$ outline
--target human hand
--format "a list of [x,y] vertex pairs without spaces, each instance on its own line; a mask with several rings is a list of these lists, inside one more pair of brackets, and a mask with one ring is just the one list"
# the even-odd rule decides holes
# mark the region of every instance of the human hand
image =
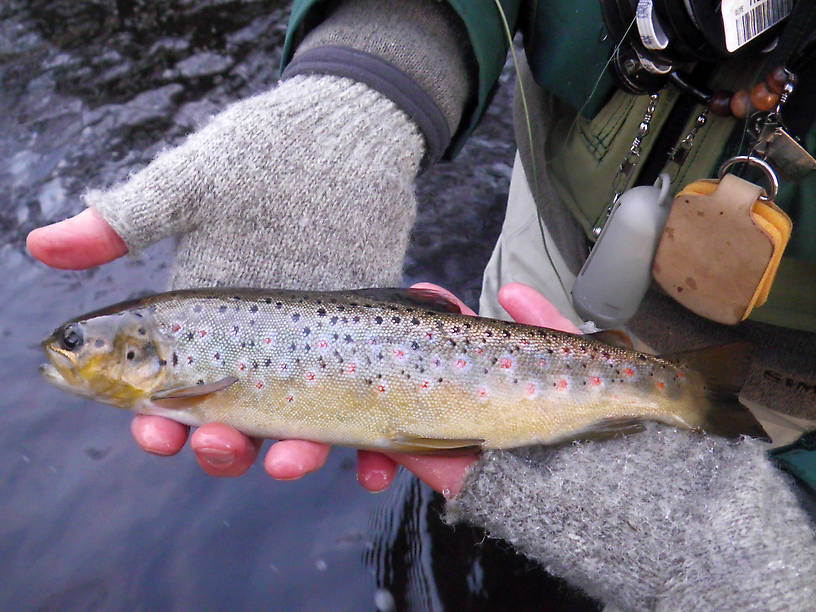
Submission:
[[[102,264],[173,234],[178,239],[169,288],[217,285],[330,289],[363,286],[394,286],[400,281],[403,255],[415,212],[413,181],[424,151],[423,139],[415,125],[391,101],[363,85],[338,77],[300,77],[286,81],[271,92],[234,104],[180,146],[163,153],[125,183],[106,192],[92,191],[85,198],[90,207],[75,217],[31,232],[26,243],[33,256],[54,268],[82,269]],[[243,473],[254,462],[260,443],[220,424],[207,424],[194,432],[190,443],[205,473],[231,477]],[[266,470],[275,478],[292,480],[322,466],[329,446],[291,439],[273,445],[265,459]],[[159,417],[136,416],[130,429],[142,449],[155,454],[170,455],[179,451],[187,441],[188,428]],[[394,473],[375,456],[362,456],[363,485],[370,489],[384,488]]]

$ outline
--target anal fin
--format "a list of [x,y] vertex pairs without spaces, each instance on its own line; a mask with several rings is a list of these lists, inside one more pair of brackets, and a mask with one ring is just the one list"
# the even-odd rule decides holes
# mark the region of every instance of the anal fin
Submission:
[[430,454],[445,454],[450,455],[475,453],[480,451],[484,440],[480,439],[429,438],[403,432],[396,432],[389,437],[392,450],[400,452]]

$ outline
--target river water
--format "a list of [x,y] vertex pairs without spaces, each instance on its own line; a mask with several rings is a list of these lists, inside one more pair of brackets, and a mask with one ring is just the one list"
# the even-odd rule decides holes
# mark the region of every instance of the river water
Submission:
[[[23,240],[30,229],[79,212],[82,190],[114,184],[180,139],[230,102],[274,86],[288,11],[284,3],[243,0],[76,0],[8,0],[0,5],[0,289],[0,503],[0,609],[119,610],[188,609],[373,610],[585,609],[595,607],[476,529],[447,527],[440,521],[441,500],[406,473],[387,492],[374,497],[355,484],[353,451],[334,449],[325,468],[295,483],[274,483],[257,464],[243,478],[215,479],[204,476],[187,450],[172,458],[155,458],[138,450],[128,434],[130,415],[63,394],[38,379],[39,340],[60,321],[96,307],[163,288],[172,245],[158,244],[141,257],[122,260],[96,270],[73,272],[49,270],[26,254]],[[456,162],[441,164],[418,181],[420,214],[406,268],[406,283],[428,279],[449,287],[475,306],[481,274],[501,222],[514,152],[509,108],[511,71],[506,69],[502,86],[484,121]]]

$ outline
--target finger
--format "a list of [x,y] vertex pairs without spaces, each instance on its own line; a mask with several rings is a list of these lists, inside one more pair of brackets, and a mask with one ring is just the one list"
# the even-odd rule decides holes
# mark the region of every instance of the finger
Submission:
[[460,490],[468,467],[477,460],[477,455],[473,454],[453,456],[413,455],[394,453],[388,453],[387,456],[413,473],[421,480],[448,499],[454,497]]
[[123,241],[101,216],[95,210],[88,208],[71,218],[31,231],[26,239],[27,247],[32,256],[49,266],[62,269],[83,269],[109,262],[127,253],[128,249]]
[[255,460],[260,446],[260,441],[251,439],[233,428],[221,423],[209,423],[197,429],[191,437],[190,444],[195,453],[199,465],[207,475],[225,477],[238,476],[246,472]]
[[359,450],[357,454],[358,459],[357,466],[357,480],[366,490],[373,493],[377,493],[387,489],[395,477],[397,469],[397,464],[390,458],[378,452]]
[[521,283],[511,283],[501,287],[498,293],[498,302],[516,322],[532,325],[540,326],[576,334],[580,332],[571,321],[562,315],[558,311],[550,302],[534,289]]
[[294,480],[317,470],[323,466],[330,451],[330,445],[302,440],[285,440],[273,444],[268,451],[264,461],[264,468],[269,475],[278,480]]
[[186,442],[188,434],[188,427],[174,421],[162,417],[145,415],[136,415],[131,422],[131,432],[138,445],[145,451],[152,454],[166,456],[173,455],[179,452]]
[[429,290],[442,296],[459,307],[461,313],[472,316],[476,316],[476,313],[450,291],[435,284],[424,282],[413,284],[411,288],[422,289]]

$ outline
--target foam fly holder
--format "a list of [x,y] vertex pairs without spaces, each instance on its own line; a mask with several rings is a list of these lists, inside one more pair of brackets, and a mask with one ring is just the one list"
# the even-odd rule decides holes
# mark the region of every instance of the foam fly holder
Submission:
[[767,197],[761,187],[731,174],[725,174],[720,180],[704,179],[693,182],[676,195],[653,262],[652,274],[657,283],[678,302],[698,315],[723,324],[736,324],[748,317],[752,310],[766,301],[792,228],[790,218]]

